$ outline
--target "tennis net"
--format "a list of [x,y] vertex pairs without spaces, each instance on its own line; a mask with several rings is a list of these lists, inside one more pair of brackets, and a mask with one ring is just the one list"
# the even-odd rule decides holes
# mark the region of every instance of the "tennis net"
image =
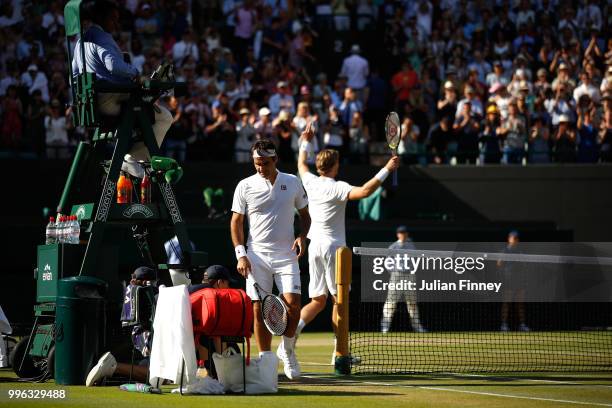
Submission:
[[354,273],[350,298],[349,331],[349,351],[352,357],[351,373],[378,373],[382,374],[443,372],[452,373],[487,372],[600,371],[612,371],[612,302],[536,302],[514,303],[492,302],[419,302],[399,291],[390,291],[385,301],[363,301],[360,286],[365,279]]
[[612,371],[612,303],[592,304],[577,303],[569,304],[530,303],[525,305],[526,327],[521,327],[516,314],[511,311],[508,328],[501,328],[501,304],[469,303],[429,303],[417,304],[422,332],[416,332],[405,302],[397,303],[393,319],[386,334],[382,332],[383,314],[390,311],[384,304],[370,303],[360,303],[358,299],[351,299],[349,331],[350,351],[354,364],[351,371],[357,373],[463,372],[524,372],[547,371]]

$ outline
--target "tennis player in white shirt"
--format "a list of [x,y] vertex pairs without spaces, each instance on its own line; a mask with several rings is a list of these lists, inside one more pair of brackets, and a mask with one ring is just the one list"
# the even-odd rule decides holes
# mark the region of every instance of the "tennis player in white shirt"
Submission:
[[328,293],[332,295],[333,303],[332,326],[335,333],[337,326],[334,316],[337,316],[335,268],[335,253],[337,248],[346,246],[345,227],[345,211],[348,200],[358,200],[370,196],[384,181],[392,171],[398,168],[400,162],[397,156],[390,159],[384,167],[371,179],[361,186],[353,186],[343,181],[335,181],[339,168],[339,152],[332,149],[324,149],[316,155],[317,177],[309,171],[307,152],[312,151],[310,144],[314,134],[312,122],[310,122],[300,137],[301,142],[298,160],[298,170],[309,199],[310,213],[312,217],[312,224],[308,237],[310,241],[308,254],[310,282],[308,289],[310,302],[302,308],[296,334],[298,336],[306,324],[310,323],[326,306]]
[[[247,294],[254,300],[253,307],[255,322],[255,336],[260,353],[270,352],[272,335],[265,326],[261,317],[259,298],[252,283],[257,282],[263,290],[271,293],[275,282],[281,297],[287,302],[289,314],[288,326],[277,351],[277,356],[284,362],[284,372],[289,379],[296,379],[300,377],[300,368],[294,349],[295,341],[294,336],[300,313],[301,299],[301,287],[298,260],[306,251],[306,237],[311,223],[308,207],[308,201],[300,179],[293,175],[280,172],[275,168],[278,160],[275,146],[271,141],[263,140],[255,143],[251,149],[256,174],[241,180],[235,189],[232,207],[231,234],[237,260],[237,271],[247,279],[246,284]],[[296,208],[300,219],[300,235],[294,239],[294,217]],[[249,234],[245,250],[244,229],[244,219],[246,215],[249,225]]]

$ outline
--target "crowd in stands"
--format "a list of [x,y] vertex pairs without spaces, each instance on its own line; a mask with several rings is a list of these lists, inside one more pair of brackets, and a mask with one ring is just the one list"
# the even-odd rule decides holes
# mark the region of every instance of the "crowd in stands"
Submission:
[[[316,149],[332,147],[340,151],[343,162],[365,163],[385,151],[384,119],[389,110],[397,110],[402,120],[402,140],[398,149],[406,163],[487,163],[612,162],[612,40],[609,36],[612,6],[604,0],[495,0],[404,0],[121,0],[121,32],[115,39],[144,77],[150,74],[163,60],[173,60],[178,80],[187,81],[189,94],[181,98],[167,97],[162,100],[175,117],[162,149],[180,161],[214,160],[247,162],[251,143],[260,138],[270,138],[278,145],[282,161],[295,161],[299,135],[309,121],[316,121]],[[69,158],[77,141],[89,137],[86,130],[71,127],[68,79],[67,44],[64,33],[63,1],[0,0],[0,151],[40,158]]]

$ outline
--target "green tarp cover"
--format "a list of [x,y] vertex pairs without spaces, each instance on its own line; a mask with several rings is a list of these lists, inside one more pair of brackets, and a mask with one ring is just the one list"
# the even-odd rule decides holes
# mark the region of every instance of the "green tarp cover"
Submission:
[[81,20],[80,17],[80,10],[81,0],[70,0],[66,5],[64,9],[64,20],[65,26],[66,36],[73,36],[79,34],[81,26],[80,25]]

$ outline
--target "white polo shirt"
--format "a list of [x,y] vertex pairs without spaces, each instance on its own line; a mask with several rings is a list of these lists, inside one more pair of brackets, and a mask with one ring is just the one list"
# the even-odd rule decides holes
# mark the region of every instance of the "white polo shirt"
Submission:
[[346,205],[348,200],[348,196],[353,186],[343,181],[337,181],[331,178],[321,176],[318,177],[308,171],[302,176],[304,187],[308,195],[310,208],[309,209],[311,217],[311,227],[309,231],[308,238],[313,241],[341,246],[346,246],[345,219]]
[[240,181],[235,189],[232,206],[232,211],[247,216],[249,227],[247,246],[250,251],[264,252],[290,251],[294,241],[294,209],[302,209],[308,206],[308,200],[301,182],[296,176],[278,171],[274,185],[257,173]]

